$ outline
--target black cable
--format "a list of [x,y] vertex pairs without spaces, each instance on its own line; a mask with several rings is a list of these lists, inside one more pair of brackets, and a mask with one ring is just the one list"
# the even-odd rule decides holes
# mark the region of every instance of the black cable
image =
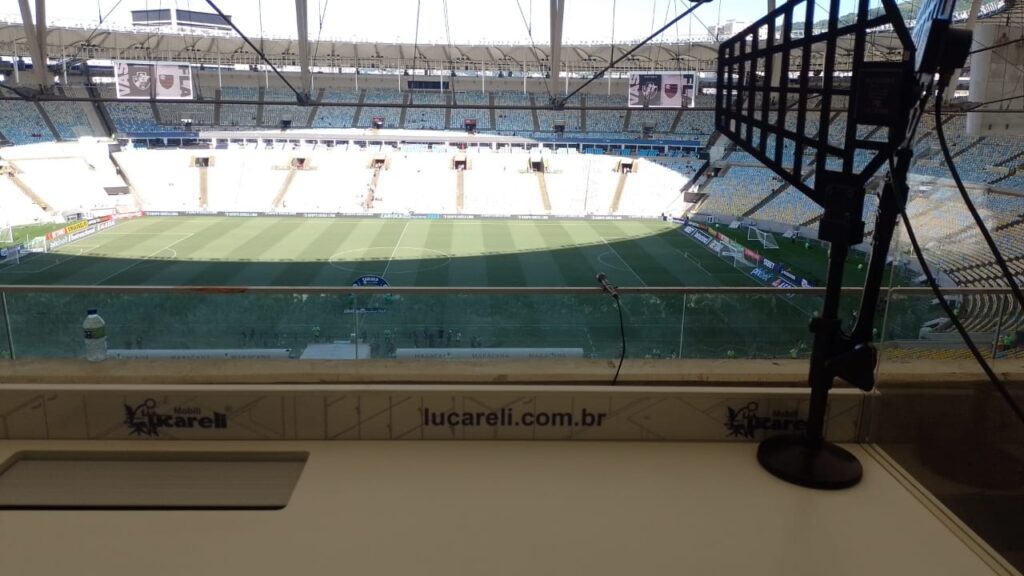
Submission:
[[600,71],[592,76],[579,86],[561,99],[565,103],[595,80],[601,78],[609,71],[620,62],[648,43],[653,39],[701,6],[709,0],[691,0],[691,6],[686,10],[678,15],[658,30],[611,62]]
[[[544,67],[539,57],[535,42],[532,35],[532,6],[530,19],[529,23],[522,8],[520,0],[516,0],[518,9],[527,32],[531,47],[531,51],[542,73]],[[549,101],[554,98],[549,86],[550,79],[545,77],[544,82],[545,90],[549,97]],[[556,82],[557,80],[557,71],[552,71],[549,65],[549,73],[554,72]],[[526,73],[524,69],[524,74]]]
[[[32,101],[31,97],[23,93],[17,89],[11,86],[5,85],[7,84],[0,83],[0,88],[6,89],[12,92],[19,97],[16,99],[18,100]],[[4,100],[11,99],[9,98],[1,98]]]
[[414,35],[413,57],[412,64],[412,75],[415,76],[416,70],[416,63],[419,51],[418,48],[418,37],[420,22],[420,18],[421,0],[417,0],[417,5]]
[[206,3],[214,9],[218,14],[246,43],[249,47],[253,49],[257,54],[295,94],[299,104],[304,104],[308,103],[307,97],[296,89],[283,75],[265,55],[234,23],[231,19],[228,18],[212,0],[206,0]]
[[612,386],[616,385],[626,353],[626,339],[625,335],[623,313],[619,296],[616,292],[613,297],[617,307],[618,313],[620,331],[621,347],[620,357],[616,371],[611,384]]
[[314,49],[314,53],[311,61],[311,65],[315,62],[318,54],[324,22],[329,0],[325,0],[321,11],[318,3],[319,19],[319,24],[316,43]]
[[[968,109],[968,111],[976,111],[980,108],[987,105],[1000,103],[1013,100],[1024,98],[1024,95],[1016,95],[1012,96],[978,103]],[[1020,110],[1016,109],[1012,110],[985,110],[983,111],[989,113],[998,112],[1007,112],[1020,113]]]
[[[969,350],[992,384],[1003,398],[1020,421],[1024,424],[1024,412],[1014,399],[1007,388],[999,379],[982,355],[944,296],[928,265],[918,242],[906,210],[906,199],[896,199],[900,208],[900,214],[915,254],[930,287],[944,312],[950,319]],[[895,174],[895,168],[892,158],[889,159],[890,174]],[[894,193],[898,193],[898,187],[893,185]]]
[[1004,277],[1022,310],[1024,310],[1024,298],[1014,277],[983,220],[973,203],[962,181],[954,162],[944,135],[944,129],[941,122],[941,114],[942,100],[945,90],[945,86],[942,82],[937,91],[934,109],[937,137],[943,156],[963,201],[966,205]]
[[[110,16],[113,11],[116,10],[123,0],[118,0],[110,10],[108,10],[106,14],[99,17],[96,27],[90,32],[86,38],[85,42],[90,43],[99,28],[103,23],[106,18]],[[99,2],[97,5],[99,15]]]
[[1022,42],[1024,42],[1024,37],[1016,39],[1001,43],[989,46],[983,46],[975,50],[970,51],[968,54],[971,55],[982,52],[988,51]]
[[455,65],[453,60],[454,48],[451,40],[448,7],[447,0],[442,0],[447,46],[448,64],[451,77],[449,89],[451,96],[451,103],[453,107],[457,105],[457,101],[455,81],[456,75]]

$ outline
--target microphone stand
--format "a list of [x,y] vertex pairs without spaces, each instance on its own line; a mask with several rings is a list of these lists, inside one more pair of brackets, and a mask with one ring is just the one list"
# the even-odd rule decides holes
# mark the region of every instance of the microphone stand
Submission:
[[608,283],[607,276],[603,273],[599,273],[596,278],[599,284],[601,284],[603,291],[613,298],[617,308],[620,332],[621,346],[620,356],[616,371],[611,384],[613,387],[617,383],[626,352],[626,342],[623,313],[617,286]]

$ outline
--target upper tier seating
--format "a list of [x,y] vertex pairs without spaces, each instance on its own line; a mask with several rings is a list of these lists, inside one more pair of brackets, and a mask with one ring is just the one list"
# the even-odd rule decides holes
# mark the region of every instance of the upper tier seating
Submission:
[[[611,111],[607,110],[587,110],[586,114],[587,126],[587,132],[593,134],[600,133],[613,134],[620,138],[624,129],[626,112],[622,110]],[[615,96],[592,94],[587,94],[584,98],[585,106],[589,107],[594,106],[615,106],[624,108],[626,104],[626,96]]]
[[262,123],[264,126],[277,127],[285,120],[291,120],[291,128],[300,128],[309,127],[308,118],[312,108],[300,106],[296,104],[274,104],[274,102],[296,102],[296,95],[289,89],[265,89],[264,94],[264,99]]
[[192,126],[215,126],[215,111],[216,105],[198,102],[182,104],[171,104],[158,102],[156,105],[161,125],[178,127],[182,125],[184,120],[190,120]]
[[[496,129],[501,132],[516,133],[534,132],[533,118],[530,110],[516,110],[496,108],[495,115],[497,124]],[[497,92],[493,94],[495,106],[508,105],[527,106],[531,104],[530,96],[521,92]]]
[[259,90],[255,87],[224,87],[221,91],[221,98],[228,100],[240,100],[253,101],[253,104],[220,104],[220,126],[258,126],[256,102],[259,96]]
[[[87,115],[90,102],[44,102],[40,103],[59,135],[62,140],[73,140],[83,136],[93,136],[97,135],[89,123]],[[88,97],[88,92],[81,86],[64,86],[63,91],[66,96],[73,97]]]
[[645,125],[653,125],[655,133],[667,133],[671,132],[672,124],[678,111],[677,109],[666,109],[662,110],[652,109],[632,109],[629,115],[629,121],[628,130],[632,132],[642,132]]
[[708,179],[701,191],[707,193],[708,197],[701,206],[700,212],[708,214],[727,215],[739,215],[744,213],[764,198],[782,182],[767,168],[747,167],[734,167],[729,169],[721,176]]
[[373,126],[373,118],[381,116],[384,120],[384,127],[391,129],[398,128],[400,123],[402,109],[398,107],[387,107],[373,106],[373,104],[401,104],[405,102],[406,94],[395,90],[367,89],[364,96],[363,105],[356,126],[366,128]]
[[20,100],[8,100],[0,103],[0,131],[8,141],[14,144],[25,144],[42,142],[54,140],[54,136],[45,123],[34,103]]
[[[409,107],[406,113],[405,128],[410,129],[420,129],[441,130],[445,129],[445,108],[423,108]],[[443,93],[418,91],[410,93],[411,104],[423,104],[442,105],[447,103],[447,95]]]
[[[312,122],[312,128],[351,128],[354,124],[356,106],[328,106],[320,105]],[[342,92],[329,89],[325,89],[321,97],[321,102],[337,102],[354,103],[359,102],[360,92]]]
[[[480,131],[489,131],[494,129],[491,122],[491,111],[486,109],[463,109],[456,107],[451,110],[451,115],[448,128],[459,130],[464,128],[464,121],[467,119],[475,119],[477,122],[477,129]],[[484,93],[474,91],[472,92],[459,92],[454,95],[456,104],[479,105],[490,105],[490,96]]]

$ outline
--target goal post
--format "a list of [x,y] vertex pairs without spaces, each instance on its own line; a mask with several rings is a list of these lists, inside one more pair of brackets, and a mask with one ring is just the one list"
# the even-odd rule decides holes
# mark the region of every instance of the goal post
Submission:
[[752,240],[759,241],[765,249],[775,249],[779,247],[777,242],[772,233],[763,231],[754,226],[748,226],[748,240]]
[[9,245],[0,246],[0,268],[20,264],[21,249],[20,246]]
[[14,235],[13,226],[7,225],[0,225],[0,246],[10,245],[14,243]]

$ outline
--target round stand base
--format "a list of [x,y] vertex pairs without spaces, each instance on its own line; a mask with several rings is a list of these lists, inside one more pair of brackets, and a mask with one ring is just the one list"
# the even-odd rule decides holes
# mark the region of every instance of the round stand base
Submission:
[[758,461],[764,468],[777,477],[791,483],[806,487],[829,490],[842,489],[854,486],[861,480],[863,472],[862,465],[853,454],[834,444],[823,442],[816,448],[810,447],[804,435],[785,435],[770,438],[760,443],[758,450]]

